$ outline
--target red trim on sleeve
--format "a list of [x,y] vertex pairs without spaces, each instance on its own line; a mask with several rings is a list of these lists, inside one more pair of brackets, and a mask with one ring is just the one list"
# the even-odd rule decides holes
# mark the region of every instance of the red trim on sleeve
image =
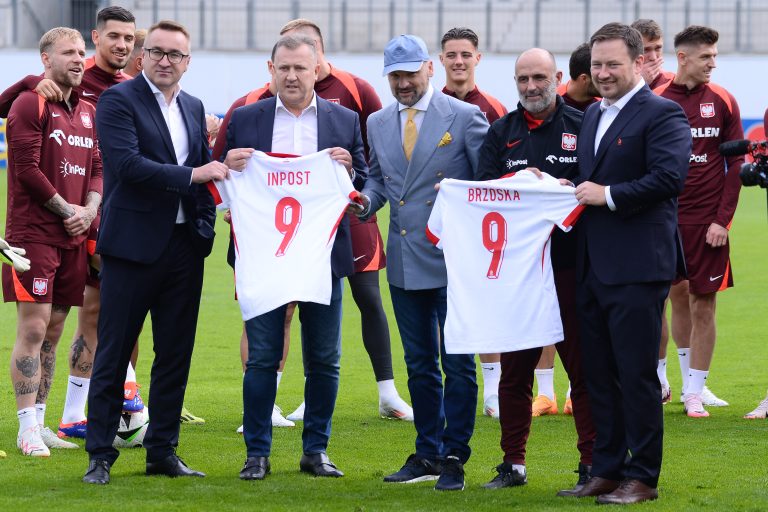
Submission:
[[505,107],[495,98],[479,90],[480,93],[494,110],[499,118],[503,117],[507,112]]
[[261,96],[269,90],[270,83],[268,81],[263,87],[254,90],[248,93],[245,98],[245,105],[253,104],[263,98]]
[[722,87],[718,85],[714,84],[710,82],[709,87],[714,93],[722,99],[728,108],[729,112],[733,115],[733,106],[730,94]]
[[42,119],[45,112],[46,100],[43,96],[38,96],[38,119]]
[[334,236],[337,230],[339,225],[344,217],[346,213],[346,206],[342,211],[334,225],[330,233],[327,243],[330,243]]
[[569,227],[573,226],[585,209],[585,205],[579,205],[572,210],[572,211],[566,218],[563,222],[563,226]]
[[508,173],[500,177],[499,179],[504,179],[513,177],[516,175],[516,171],[514,172]]
[[425,229],[426,236],[428,239],[433,245],[437,246],[440,240],[434,233],[432,233],[428,226]]
[[336,77],[349,92],[352,96],[359,110],[362,112],[363,108],[362,102],[358,87],[355,81],[354,76],[347,72],[333,67],[331,65],[331,74]]

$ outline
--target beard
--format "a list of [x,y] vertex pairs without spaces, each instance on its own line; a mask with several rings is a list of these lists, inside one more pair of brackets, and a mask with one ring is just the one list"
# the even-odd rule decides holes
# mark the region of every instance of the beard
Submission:
[[538,91],[542,98],[538,100],[530,100],[523,94],[520,95],[520,102],[524,109],[531,113],[535,114],[546,110],[552,103],[554,101],[557,90],[557,82],[553,79],[545,89]]

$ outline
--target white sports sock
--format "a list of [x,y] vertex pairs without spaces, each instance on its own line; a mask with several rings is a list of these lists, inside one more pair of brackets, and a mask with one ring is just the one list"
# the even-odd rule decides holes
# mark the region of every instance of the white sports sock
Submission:
[[490,363],[481,363],[483,379],[483,397],[484,401],[493,395],[498,395],[498,389],[501,372],[501,366],[500,362],[492,362]]
[[554,367],[549,369],[535,369],[535,376],[538,388],[537,394],[546,396],[551,400],[555,400],[554,387]]
[[690,368],[690,348],[681,348],[677,350],[678,354],[679,365],[681,370],[682,386],[681,393],[686,393],[687,391],[689,370]]
[[34,409],[35,407],[36,417],[37,423],[43,426],[45,425],[45,420],[46,404],[42,404],[36,403]]
[[132,364],[129,362],[128,364],[125,381],[126,383],[135,382],[136,382],[136,374]]
[[85,410],[90,382],[90,379],[77,377],[70,375],[68,379],[67,391],[64,408],[62,415],[62,423],[74,423],[82,421],[86,419]]
[[28,429],[33,427],[37,424],[37,420],[36,411],[35,407],[28,407],[17,411],[17,416],[19,420],[19,432],[22,432]]
[[692,369],[691,367],[688,374],[686,393],[690,393],[699,395],[702,393],[709,371]]
[[278,387],[279,389],[279,387],[283,372],[279,371],[277,372],[276,381],[276,391]]
[[566,399],[570,398],[571,396],[571,386],[569,381],[569,384],[568,389],[566,395]]
[[657,370],[657,374],[660,384],[665,388],[669,387],[669,384],[667,376],[667,357],[658,360]]
[[521,473],[522,475],[526,475],[526,466],[521,464],[512,464],[512,469],[517,471]]
[[399,396],[394,383],[394,379],[389,379],[385,380],[379,381],[377,383],[379,398],[380,401],[391,399],[395,399]]

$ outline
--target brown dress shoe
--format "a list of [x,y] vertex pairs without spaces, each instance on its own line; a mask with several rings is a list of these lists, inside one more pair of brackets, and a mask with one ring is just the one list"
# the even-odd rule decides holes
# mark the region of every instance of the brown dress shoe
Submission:
[[584,497],[594,497],[610,493],[617,489],[619,486],[620,482],[618,481],[606,479],[601,477],[593,476],[578,490],[575,489],[568,493],[558,494],[558,496],[564,496],[581,498]]
[[658,499],[658,494],[657,489],[649,486],[638,480],[633,479],[623,480],[616,490],[608,494],[604,494],[597,497],[597,504],[633,504]]

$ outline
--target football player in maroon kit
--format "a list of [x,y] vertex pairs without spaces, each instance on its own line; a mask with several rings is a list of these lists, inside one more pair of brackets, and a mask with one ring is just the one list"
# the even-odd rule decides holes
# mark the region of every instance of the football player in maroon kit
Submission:
[[680,104],[686,113],[691,127],[693,146],[685,187],[679,198],[678,221],[689,279],[675,283],[670,293],[673,314],[684,328],[673,330],[678,347],[690,349],[690,366],[683,390],[684,409],[689,417],[699,418],[709,416],[702,399],[716,341],[715,309],[717,293],[734,285],[730,263],[728,231],[733,220],[741,185],[739,172],[744,156],[722,157],[717,148],[723,142],[744,138],[738,103],[729,92],[711,82],[711,74],[716,65],[718,32],[708,27],[691,25],[675,36],[678,71],[673,81],[656,89],[656,93]]
[[[348,278],[353,297],[361,313],[362,334],[363,342],[372,364],[379,392],[379,412],[382,417],[413,421],[412,409],[399,395],[394,384],[388,323],[383,309],[379,287],[378,271],[384,267],[386,262],[381,235],[378,228],[375,215],[362,222],[354,215],[349,215],[356,273]],[[280,35],[304,35],[315,41],[320,69],[314,91],[322,98],[339,104],[356,112],[359,116],[366,159],[368,154],[367,129],[367,116],[381,108],[381,102],[372,86],[359,77],[334,67],[325,59],[324,44],[320,28],[310,20],[299,18],[289,22],[281,28]],[[225,133],[233,111],[237,108],[256,101],[274,96],[274,87],[269,82],[235,101],[226,114],[221,125],[221,133]],[[292,426],[303,418],[304,403],[285,418],[276,406],[272,418],[273,426]],[[289,306],[286,317],[284,356],[280,363],[277,379],[279,384],[290,344],[290,326],[294,308]],[[214,146],[213,159],[219,159],[222,155],[225,139],[222,135]],[[241,359],[244,365],[247,358],[247,343],[244,331],[241,340]],[[229,262],[234,266],[234,254],[230,243]]]
[[87,267],[86,239],[92,223],[96,217],[102,194],[102,166],[94,129],[95,109],[72,89],[81,84],[85,67],[85,44],[80,33],[72,29],[59,27],[48,31],[40,40],[41,59],[45,68],[44,76],[55,83],[62,96],[60,101],[47,102],[33,91],[23,91],[10,108],[7,131],[9,156],[6,236],[10,244],[23,248],[31,262],[31,270],[20,274],[5,265],[1,271],[4,301],[17,303],[17,337],[11,357],[11,373],[20,424],[17,445],[24,455],[42,457],[50,456],[49,447],[78,448],[73,443],[63,442],[44,426],[45,405],[53,378],[56,348],[71,306],[82,306]]
[[[446,84],[442,90],[443,93],[479,107],[490,124],[507,114],[506,108],[494,97],[480,90],[475,83],[475,70],[483,55],[478,51],[479,41],[477,34],[471,29],[463,27],[449,29],[442,37],[440,59],[446,73]],[[498,387],[501,371],[500,354],[479,354],[483,378],[483,410],[485,415],[499,419]]]
[[[60,438],[70,437],[84,438],[86,429],[85,407],[89,388],[92,365],[98,341],[96,331],[100,306],[100,297],[98,273],[100,257],[94,252],[100,217],[98,214],[88,237],[89,266],[87,273],[84,303],[78,314],[78,322],[70,350],[69,362],[70,368],[65,404],[58,432]],[[95,106],[101,94],[108,88],[132,77],[123,72],[134,49],[135,35],[135,18],[131,12],[119,6],[111,6],[98,11],[96,19],[96,26],[91,35],[95,48],[95,53],[85,61],[85,69],[82,82],[75,89],[81,99]],[[61,91],[55,82],[41,75],[30,75],[8,88],[0,97],[0,116],[4,115],[19,94],[24,91],[33,90],[49,101],[61,101]],[[138,354],[136,350],[127,373],[125,388],[125,407],[127,412],[136,412],[143,409],[143,402],[138,390],[134,367]]]

